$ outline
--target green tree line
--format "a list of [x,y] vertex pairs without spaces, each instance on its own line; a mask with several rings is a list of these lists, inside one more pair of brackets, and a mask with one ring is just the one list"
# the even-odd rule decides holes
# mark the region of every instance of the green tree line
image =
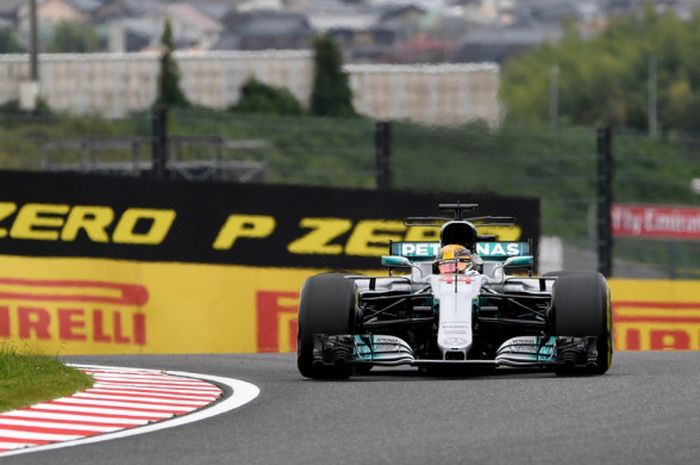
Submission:
[[614,126],[648,130],[649,120],[650,77],[655,68],[658,123],[661,131],[699,132],[700,126],[700,11],[688,21],[683,21],[673,13],[658,14],[649,6],[643,14],[613,18],[602,32],[591,38],[584,38],[572,28],[568,29],[560,43],[543,45],[506,63],[502,74],[501,97],[506,107],[508,121],[535,123],[548,121],[553,68],[558,66],[558,121],[564,124],[591,125],[610,124]]

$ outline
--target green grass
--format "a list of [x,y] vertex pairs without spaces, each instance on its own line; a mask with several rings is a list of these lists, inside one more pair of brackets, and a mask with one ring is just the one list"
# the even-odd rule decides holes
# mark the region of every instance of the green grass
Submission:
[[68,367],[53,357],[31,353],[27,351],[21,352],[12,347],[2,347],[0,351],[0,412],[28,406],[40,402],[68,395],[88,388],[93,384],[93,380],[87,375],[75,369]]

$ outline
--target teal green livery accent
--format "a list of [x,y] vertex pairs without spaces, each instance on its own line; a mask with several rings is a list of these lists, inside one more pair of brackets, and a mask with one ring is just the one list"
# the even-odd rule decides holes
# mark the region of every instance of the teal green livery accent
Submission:
[[395,255],[391,255],[389,256],[382,256],[381,261],[381,265],[389,267],[411,267],[411,262],[407,257]]
[[547,341],[542,346],[542,338],[540,337],[537,338],[537,342],[540,347],[534,359],[538,362],[550,362],[555,359],[556,349],[556,336],[549,336]]
[[354,336],[355,342],[355,358],[360,360],[367,361],[373,361],[372,352],[373,354],[371,347],[367,345],[361,336],[357,335]]
[[530,268],[534,266],[534,257],[530,255],[525,256],[521,256],[509,257],[504,264],[504,265],[508,267],[519,268]]

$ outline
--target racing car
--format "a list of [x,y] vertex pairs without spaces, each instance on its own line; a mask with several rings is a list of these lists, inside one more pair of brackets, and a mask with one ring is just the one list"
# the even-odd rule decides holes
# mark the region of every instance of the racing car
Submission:
[[534,260],[529,242],[503,242],[493,235],[479,235],[480,226],[516,224],[514,218],[489,216],[469,217],[478,204],[447,203],[438,205],[442,212],[451,212],[450,216],[405,218],[406,227],[439,227],[439,242],[394,242],[389,244],[389,254],[381,258],[381,264],[388,268],[388,276],[374,276],[328,273],[312,276],[303,284],[298,311],[297,365],[302,376],[315,379],[347,378],[353,373],[367,373],[375,366],[414,366],[429,372],[460,370],[488,371],[509,367],[531,367],[551,370],[558,374],[602,375],[611,367],[613,353],[610,291],[606,279],[596,272],[562,272],[533,276]]

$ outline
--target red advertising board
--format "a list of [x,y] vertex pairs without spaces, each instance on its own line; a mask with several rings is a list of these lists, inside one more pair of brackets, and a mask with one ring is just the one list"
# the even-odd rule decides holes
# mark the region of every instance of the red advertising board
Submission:
[[693,241],[700,240],[700,208],[694,207],[682,207],[647,205],[627,205],[615,204],[611,208],[612,232],[614,237],[688,240]]

